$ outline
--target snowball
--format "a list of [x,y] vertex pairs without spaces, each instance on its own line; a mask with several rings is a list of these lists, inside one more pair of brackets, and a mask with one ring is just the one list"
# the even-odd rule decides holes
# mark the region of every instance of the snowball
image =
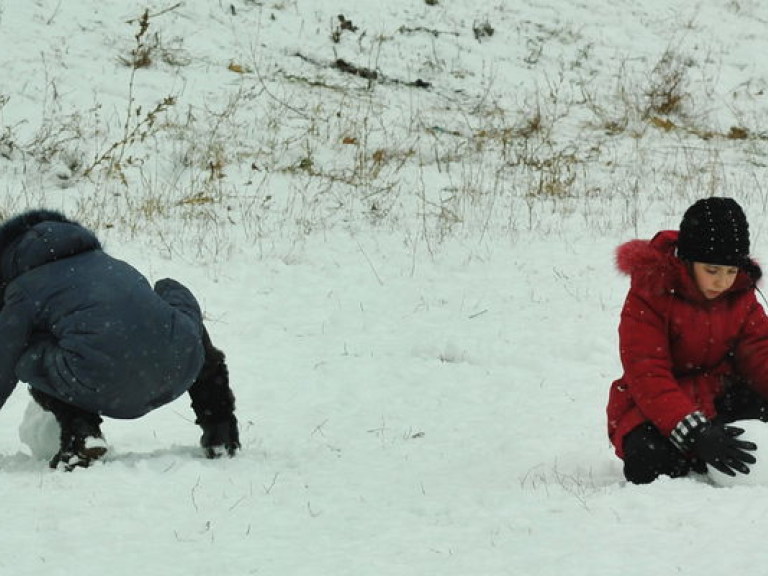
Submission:
[[51,412],[44,411],[34,400],[30,400],[19,428],[19,437],[22,443],[28,446],[33,457],[40,459],[49,460],[59,451],[60,433],[60,426]]
[[738,439],[754,442],[757,446],[757,450],[752,453],[757,460],[756,464],[750,466],[750,473],[746,475],[737,473],[734,477],[723,474],[712,467],[708,466],[710,479],[718,486],[750,486],[761,485],[768,486],[768,423],[757,420],[742,420],[731,423],[731,425],[741,428],[745,431]]

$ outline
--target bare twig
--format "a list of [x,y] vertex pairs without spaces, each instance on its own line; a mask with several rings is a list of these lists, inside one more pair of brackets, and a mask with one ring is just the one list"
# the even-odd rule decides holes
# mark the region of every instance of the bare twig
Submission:
[[327,64],[296,51],[295,56],[315,66],[320,67],[327,66],[345,73],[362,78],[371,82],[375,81],[381,83],[395,84],[418,88],[427,89],[431,87],[431,83],[420,79],[413,81],[407,81],[393,78],[389,78],[377,71],[369,68],[358,66],[343,59],[338,58]]
[[279,473],[275,473],[269,486],[264,486],[264,488],[265,494],[269,495],[275,486],[279,476]]
[[145,18],[154,18],[160,16],[177,9],[183,5],[183,2],[179,2],[175,4],[156,13],[149,14],[148,9],[145,12],[140,18],[134,18],[124,21],[128,24],[133,24],[137,22],[137,21],[141,21]]
[[196,496],[196,490],[199,488],[200,484],[200,478],[199,475],[195,484],[192,488],[190,494],[191,500],[194,508],[196,512],[199,512],[198,503],[197,505]]

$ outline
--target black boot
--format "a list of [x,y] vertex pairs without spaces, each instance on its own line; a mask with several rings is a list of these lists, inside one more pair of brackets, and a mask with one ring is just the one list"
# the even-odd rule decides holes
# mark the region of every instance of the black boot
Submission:
[[56,468],[61,464],[67,472],[77,467],[87,468],[94,461],[103,457],[107,451],[107,446],[100,429],[98,425],[79,418],[74,418],[66,426],[62,424],[60,450],[49,463],[50,468]]
[[107,451],[107,446],[100,428],[102,420],[98,414],[90,413],[37,390],[29,389],[33,399],[45,410],[53,413],[61,429],[60,438],[60,448],[56,455],[49,462],[50,468],[56,468],[61,464],[66,471],[71,471],[77,467],[87,468],[94,461],[104,456]]
[[196,416],[196,422],[203,430],[200,442],[208,458],[215,458],[225,454],[233,456],[240,447],[238,422],[234,414],[235,406],[235,397],[230,387],[228,370],[223,352],[213,346],[207,330],[203,327],[203,341],[205,353],[205,360],[197,379],[189,390],[191,404]]

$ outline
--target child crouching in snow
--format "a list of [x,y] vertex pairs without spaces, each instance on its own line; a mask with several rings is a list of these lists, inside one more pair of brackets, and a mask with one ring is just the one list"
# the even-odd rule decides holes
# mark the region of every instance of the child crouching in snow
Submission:
[[623,376],[612,384],[607,409],[609,437],[618,456],[624,460],[624,475],[628,481],[639,484],[651,482],[661,475],[680,477],[692,471],[705,472],[707,464],[730,476],[749,473],[749,465],[755,463],[755,444],[738,438],[744,431],[728,424],[737,420],[753,419],[768,420],[768,318],[756,298],[756,283],[763,273],[750,256],[749,226],[741,208],[733,199],[714,197],[700,200],[686,210],[678,231],[661,231],[650,241],[632,240],[617,249],[617,268],[631,277],[631,286],[620,317],[619,336]]
[[137,418],[189,392],[197,424],[202,428],[201,444],[209,458],[225,452],[233,456],[240,446],[234,402],[223,353],[214,347],[203,324],[200,306],[189,290],[171,278],[158,281],[153,288],[141,274],[131,266],[106,254],[93,232],[55,212],[36,210],[16,216],[0,226],[0,407],[4,404],[19,380],[26,382],[35,401],[54,415],[61,429],[60,448],[49,464],[53,469],[61,465],[67,470],[88,465],[105,454],[106,448],[100,426],[103,416],[126,419]]

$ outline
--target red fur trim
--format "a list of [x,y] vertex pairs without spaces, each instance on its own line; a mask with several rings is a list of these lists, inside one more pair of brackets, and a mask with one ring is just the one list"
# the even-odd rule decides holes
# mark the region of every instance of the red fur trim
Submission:
[[685,284],[682,264],[675,256],[677,233],[673,231],[659,232],[652,240],[631,240],[619,246],[616,251],[616,266],[619,271],[632,277],[632,281],[634,286],[656,293],[660,293],[675,289],[686,289],[681,283]]
[[622,244],[615,250],[615,264],[617,269],[621,272],[630,276],[640,268],[645,267],[653,261],[658,259],[658,252],[650,247],[650,241],[635,239]]
[[672,231],[663,231],[656,234],[652,240],[631,240],[619,246],[616,251],[616,265],[619,271],[631,276],[638,274],[662,274],[672,272],[675,268],[676,261],[674,257],[678,232]]

